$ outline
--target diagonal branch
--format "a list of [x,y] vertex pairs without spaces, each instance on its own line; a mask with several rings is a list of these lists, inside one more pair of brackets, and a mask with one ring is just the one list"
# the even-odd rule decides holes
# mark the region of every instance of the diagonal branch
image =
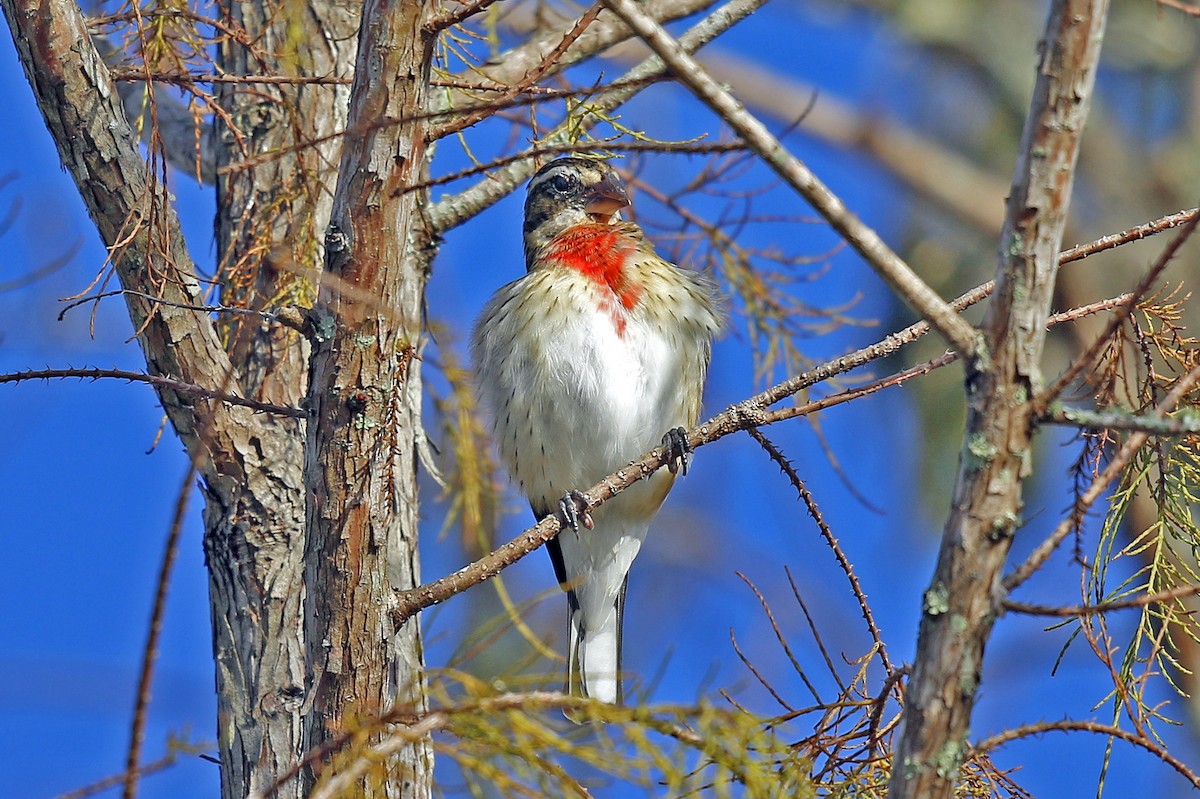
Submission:
[[[188,307],[203,305],[203,294],[167,192],[148,169],[104,61],[91,40],[79,6],[72,0],[0,0],[28,79],[66,170],[70,172],[109,252],[112,264],[124,288],[140,293],[126,295],[127,307],[152,375],[171,376],[189,385],[227,380],[232,369],[209,317]],[[198,425],[192,402],[172,384],[155,385],[164,409],[206,478],[219,478],[220,470],[212,467],[209,456],[235,450],[220,444],[237,409],[214,404],[207,422]],[[227,393],[241,394],[235,385]],[[167,302],[145,299],[146,294]]]
[[[459,193],[443,198],[429,208],[428,217],[431,228],[438,235],[462,223],[509,194],[536,170],[534,160],[544,148],[552,148],[573,143],[580,130],[587,130],[593,125],[597,114],[607,113],[629,100],[650,83],[649,78],[662,74],[667,69],[662,59],[654,56],[643,61],[613,82],[620,87],[601,92],[588,103],[595,113],[580,122],[561,125],[524,153],[526,160],[515,161],[494,171],[474,186]],[[765,4],[766,0],[731,0],[691,27],[679,40],[679,46],[690,53],[699,49]]]
[[671,69],[677,78],[725,122],[784,180],[818,211],[892,288],[911,307],[930,323],[956,351],[971,357],[979,353],[979,333],[929,286],[834,194],[754,116],[726,90],[718,84],[684,48],[632,0],[603,0],[605,4],[623,19]]
[[[913,342],[929,330],[922,323],[892,335],[880,342],[829,362],[777,385],[729,408],[687,431],[687,437],[693,451],[730,434],[814,413],[888,387],[895,386],[957,360],[953,352],[869,384],[793,407],[770,411],[769,406],[808,387],[893,353],[905,344]],[[424,608],[440,603],[476,584],[489,579],[543,545],[561,530],[561,521],[555,514],[543,519],[510,541],[450,575],[399,593],[393,621],[399,624]],[[589,510],[594,509],[665,465],[667,461],[665,454],[657,449],[642,456],[585,491]],[[1112,309],[1128,298],[1123,295],[1056,315],[1050,319],[1052,324],[1072,321],[1084,315]],[[964,296],[979,295],[979,289]]]
[[[892,385],[957,359],[953,353],[928,364],[923,364],[872,384],[793,408],[769,411],[769,407],[811,386],[890,355],[929,332],[929,324],[922,320],[875,343],[830,361],[778,384],[734,406],[689,431],[689,440],[695,449],[729,433],[816,411],[855,396]],[[471,586],[490,578],[536,549],[555,535],[560,528],[559,521],[551,516],[523,532],[516,538],[451,575],[400,594],[396,611],[397,623],[426,607],[442,602]],[[1191,209],[1163,217],[1062,251],[1056,257],[1059,264],[1071,263],[1185,224],[1200,215],[1200,209]],[[620,490],[663,465],[664,459],[652,453],[643,457],[588,491],[589,497],[596,499],[607,486]],[[1085,315],[1110,309],[1128,301],[1130,295],[1126,294],[1051,316],[1049,324],[1070,322]],[[965,293],[950,303],[958,312],[987,298],[994,289],[994,282],[988,282]]]

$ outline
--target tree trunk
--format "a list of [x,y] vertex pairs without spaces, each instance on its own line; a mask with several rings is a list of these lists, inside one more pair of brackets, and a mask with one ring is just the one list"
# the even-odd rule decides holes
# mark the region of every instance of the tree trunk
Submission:
[[[263,791],[296,765],[306,748],[301,715],[309,687],[303,631],[305,500],[303,464],[305,425],[297,419],[263,417],[264,436],[256,442],[263,461],[228,503],[209,494],[205,517],[205,550],[210,572],[223,796],[232,799]],[[339,140],[321,141],[345,126],[348,85],[219,83],[218,95],[225,119],[217,119],[218,208],[216,229],[222,298],[226,305],[262,310],[290,303],[311,304],[321,264],[321,237],[328,220]],[[225,23],[246,35],[223,39],[217,59],[226,75],[317,75],[334,79],[351,76],[357,19],[354,7],[322,2],[286,6],[251,2],[229,5]],[[235,373],[222,378],[236,382],[248,396],[281,405],[297,406],[306,389],[308,345],[295,331],[239,314],[218,322]],[[276,796],[303,796],[303,782],[294,778],[281,786]]]
[[[411,0],[371,0],[364,6],[355,76],[326,252],[327,279],[313,313],[316,331],[308,403],[311,414],[304,467],[308,492],[305,623],[311,685],[305,708],[305,738],[310,748],[398,706],[420,711],[426,708],[419,619],[413,616],[397,630],[390,619],[396,592],[419,583],[416,471],[421,404],[419,349],[423,330],[424,289],[431,251],[424,217],[425,191],[404,191],[423,176],[426,167],[425,110],[435,34],[427,29],[432,5]],[[432,753],[426,741],[418,740],[377,766],[359,787],[362,796],[426,797],[431,793]]]

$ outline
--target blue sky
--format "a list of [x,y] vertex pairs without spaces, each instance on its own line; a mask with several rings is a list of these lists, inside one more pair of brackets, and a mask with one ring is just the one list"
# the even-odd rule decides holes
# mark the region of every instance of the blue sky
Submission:
[[[163,416],[150,389],[116,382],[61,381],[0,387],[0,493],[7,507],[0,533],[8,568],[0,589],[0,722],[11,734],[0,796],[49,797],[121,770],[157,566],[187,459],[169,428],[155,444]],[[690,701],[702,686],[730,687],[765,710],[771,708],[732,653],[730,631],[790,696],[801,695],[752,595],[734,574],[740,570],[766,594],[806,665],[819,674],[819,663],[790,597],[783,566],[790,566],[829,643],[852,658],[864,652],[867,640],[841,576],[788,485],[751,441],[739,435],[700,451],[694,472],[676,488],[631,577],[627,622],[626,668],[644,675],[663,674],[651,697],[657,701]],[[0,192],[0,212],[19,202],[14,224],[0,239],[0,284],[81,246],[69,263],[33,286],[0,295],[0,371],[69,366],[144,368],[123,308],[113,300],[98,307],[93,338],[85,308],[56,321],[62,298],[83,290],[105,258],[70,179],[62,172],[7,37],[0,38],[0,93],[8,109],[0,133],[0,176],[15,176]],[[770,433],[794,459],[856,566],[896,662],[911,660],[921,594],[932,568],[943,508],[922,508],[915,462],[923,441],[910,395],[895,390],[825,413],[822,430],[850,480],[882,514],[860,505],[834,473],[807,423],[794,423]],[[888,65],[913,61],[905,45],[862,14],[821,15],[779,5],[739,28],[721,46],[756,57],[841,99],[866,102],[898,87]],[[1107,710],[1091,712],[1106,690],[1081,646],[1071,649],[1056,677],[1048,675],[1066,635],[1035,620],[1003,619],[989,651],[975,734],[982,736],[1019,722],[1068,717],[1107,719]],[[170,594],[146,746],[146,760],[160,755],[170,735],[212,742],[215,706],[198,495],[188,517]],[[457,328],[456,350],[488,293],[520,274],[519,197],[511,198],[449,236],[429,288],[430,313]],[[1100,739],[1058,736],[1011,747],[997,761],[1024,767],[1016,779],[1039,796],[1093,797],[1102,748]],[[896,208],[906,200],[875,166],[800,135],[788,142],[859,214],[887,237],[899,235]],[[808,292],[823,305],[864,294],[853,314],[866,320],[893,314],[882,286],[853,255],[842,251]],[[746,340],[734,330],[717,344],[705,407],[710,415],[756,388]],[[562,608],[546,557],[537,552],[505,574],[508,587],[520,598],[549,593],[530,621],[561,647]],[[1108,782],[1109,795],[1183,796],[1183,782],[1144,754],[1119,747]],[[444,665],[460,641],[459,629],[472,612],[496,613],[493,588],[484,585],[448,604],[426,620],[429,662]],[[217,769],[190,756],[142,785],[144,797],[210,797],[216,793]],[[179,176],[173,184],[197,261],[212,262],[212,193]],[[711,126],[711,119],[680,94],[659,93],[624,112],[644,126]],[[431,579],[463,564],[453,537],[438,539],[445,511],[426,491],[423,570]],[[1067,500],[1064,479],[1033,491],[1018,550],[1027,550],[1055,523]],[[801,344],[812,357],[825,357],[879,338],[889,331],[859,326]],[[1029,594],[1045,601],[1071,602],[1076,596],[1074,574],[1062,557]],[[797,225],[784,231],[793,250],[820,252],[831,240],[818,226]],[[694,162],[677,159],[654,164],[649,176],[666,184],[685,179]],[[515,496],[501,538],[521,530],[527,520]],[[808,214],[800,203],[776,191],[781,213]],[[1057,478],[1064,452],[1048,446],[1047,472]],[[1185,735],[1168,739],[1185,760],[1195,756]]]

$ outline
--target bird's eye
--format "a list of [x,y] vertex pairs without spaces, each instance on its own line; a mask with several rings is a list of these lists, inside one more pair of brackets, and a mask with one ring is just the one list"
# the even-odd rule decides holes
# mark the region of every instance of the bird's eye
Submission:
[[552,189],[557,193],[566,194],[574,190],[578,184],[578,180],[574,175],[567,173],[560,173],[553,176],[549,182]]

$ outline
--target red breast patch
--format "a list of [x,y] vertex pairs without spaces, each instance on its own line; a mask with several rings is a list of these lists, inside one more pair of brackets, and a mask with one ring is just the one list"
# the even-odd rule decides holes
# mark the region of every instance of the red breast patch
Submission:
[[[627,257],[636,247],[611,225],[583,224],[568,229],[554,239],[547,254],[551,258],[589,278],[601,286],[607,288],[625,310],[630,310],[638,303],[642,287],[630,279],[624,267]],[[614,312],[614,320],[621,334],[624,329],[624,317],[618,319]]]

